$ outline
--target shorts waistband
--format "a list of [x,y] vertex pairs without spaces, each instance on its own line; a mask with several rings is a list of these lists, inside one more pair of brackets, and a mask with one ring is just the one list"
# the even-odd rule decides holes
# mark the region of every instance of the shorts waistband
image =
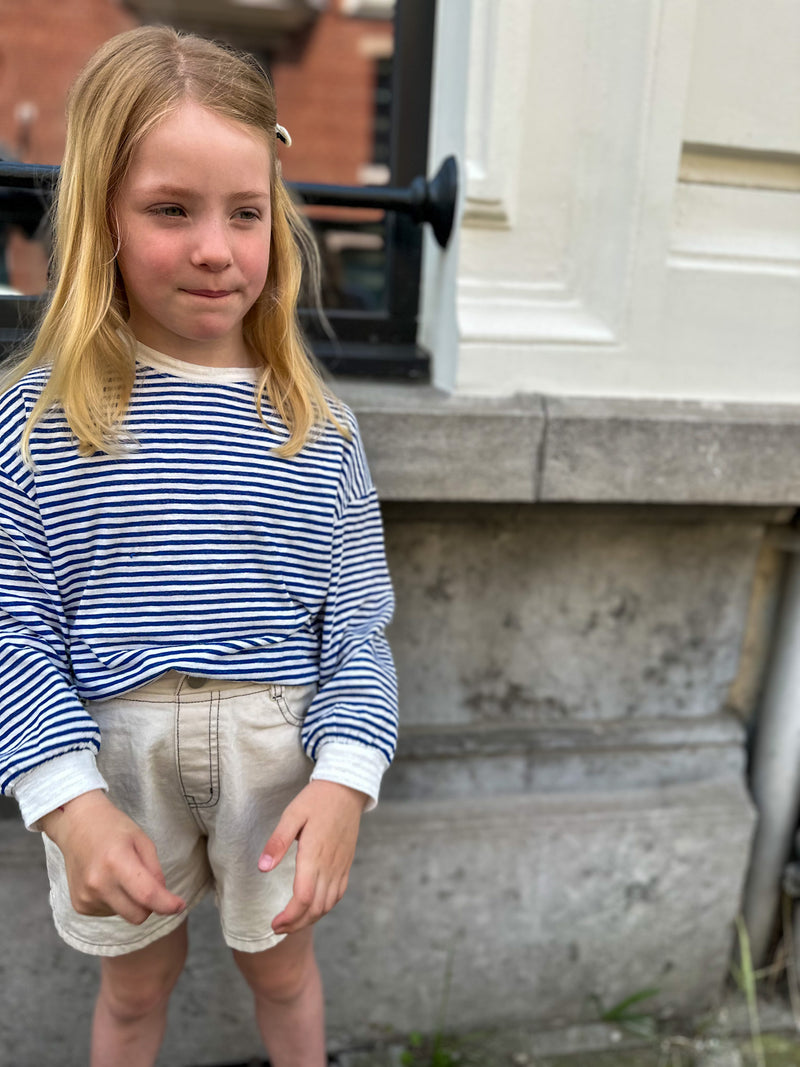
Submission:
[[189,696],[194,693],[199,695],[214,692],[236,693],[255,692],[266,690],[271,691],[281,687],[272,683],[260,682],[252,680],[238,680],[195,675],[191,675],[171,669],[163,675],[146,683],[141,686],[122,695],[141,697],[169,696],[173,697],[178,695]]

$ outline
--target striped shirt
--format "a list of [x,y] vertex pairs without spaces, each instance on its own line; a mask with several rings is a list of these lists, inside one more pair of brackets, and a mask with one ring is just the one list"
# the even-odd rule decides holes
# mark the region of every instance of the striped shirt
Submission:
[[384,632],[394,605],[385,559],[380,512],[353,414],[343,406],[350,441],[328,424],[293,458],[277,457],[271,449],[288,439],[288,431],[265,401],[263,425],[253,404],[255,371],[191,365],[140,346],[135,384],[125,425],[132,447],[122,456],[80,456],[62,411],[53,408],[36,426],[31,443],[33,470],[24,465],[18,445],[27,418],[48,374],[46,369],[31,372],[0,399],[0,790],[17,796],[27,825],[79,793],[104,785],[93,762],[101,739],[84,703],[131,690],[171,670],[213,678],[319,685],[302,727],[302,744],[316,764],[313,777],[339,781],[377,797],[381,775],[392,758],[396,736],[396,679]]

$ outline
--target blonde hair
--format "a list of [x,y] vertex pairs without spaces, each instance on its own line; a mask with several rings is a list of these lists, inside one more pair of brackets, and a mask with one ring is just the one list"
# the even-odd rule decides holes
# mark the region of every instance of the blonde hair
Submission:
[[296,455],[314,429],[329,420],[347,438],[349,429],[333,414],[338,405],[326,392],[302,335],[296,311],[304,260],[310,265],[311,283],[318,288],[319,258],[312,236],[283,184],[275,149],[276,102],[271,84],[255,60],[226,47],[160,25],[123,32],[100,47],[77,78],[68,99],[66,148],[56,195],[54,267],[56,286],[30,352],[6,375],[1,387],[5,390],[34,368],[50,365],[49,378],[29,417],[22,439],[22,453],[30,463],[30,437],[35,424],[53,404],[61,405],[82,455],[118,452],[124,439],[121,424],[127,412],[135,377],[135,339],[126,322],[128,305],[117,265],[113,205],[137,146],[152,128],[188,98],[228,119],[256,129],[263,135],[271,157],[271,248],[266,286],[243,321],[244,338],[263,365],[254,393],[258,414],[264,424],[263,401],[266,396],[291,434],[275,453],[286,456]]

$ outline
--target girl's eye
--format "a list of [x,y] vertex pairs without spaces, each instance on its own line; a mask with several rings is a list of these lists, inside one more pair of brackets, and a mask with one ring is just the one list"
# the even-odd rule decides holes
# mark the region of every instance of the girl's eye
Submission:
[[182,217],[184,213],[183,209],[176,205],[160,205],[151,209],[153,214],[164,217],[173,218]]
[[241,209],[236,212],[236,218],[243,221],[259,221],[260,215],[255,209]]

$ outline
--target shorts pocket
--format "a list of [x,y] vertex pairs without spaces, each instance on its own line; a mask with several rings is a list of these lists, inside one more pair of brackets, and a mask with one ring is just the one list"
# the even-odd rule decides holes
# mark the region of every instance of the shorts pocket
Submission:
[[306,706],[305,702],[298,702],[293,700],[291,694],[286,693],[286,687],[279,685],[274,685],[272,688],[272,695],[286,723],[289,725],[297,727],[302,725],[305,715]]

